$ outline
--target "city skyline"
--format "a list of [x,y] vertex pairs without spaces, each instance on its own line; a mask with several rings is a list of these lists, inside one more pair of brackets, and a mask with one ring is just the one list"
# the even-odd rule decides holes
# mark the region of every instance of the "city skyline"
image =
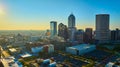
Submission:
[[98,14],[110,14],[110,29],[120,28],[119,25],[120,25],[119,20],[120,22],[119,16],[120,18],[120,10],[119,3],[120,1],[118,0],[96,0],[63,0],[65,1],[57,0],[35,0],[37,1],[29,0],[30,1],[26,0],[27,1],[21,0],[12,1],[8,0],[0,0],[0,30],[43,30],[50,29],[49,22],[52,21],[56,21],[59,23],[57,24],[62,23],[68,26],[68,17],[72,12],[75,15],[76,19],[76,25],[77,29],[80,29],[91,28],[95,29],[95,15]]

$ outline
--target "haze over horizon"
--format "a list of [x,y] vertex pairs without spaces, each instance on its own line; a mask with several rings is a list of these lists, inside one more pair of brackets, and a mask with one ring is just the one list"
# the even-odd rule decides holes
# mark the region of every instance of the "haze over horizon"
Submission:
[[50,21],[57,21],[59,25],[59,23],[65,23],[63,24],[68,25],[68,17],[72,12],[75,15],[76,19],[76,25],[77,29],[81,29],[90,28],[88,27],[95,29],[95,15],[98,14],[110,14],[110,29],[120,28],[120,18],[119,20],[120,14],[120,1],[118,0],[0,0],[0,30],[43,30],[50,29]]

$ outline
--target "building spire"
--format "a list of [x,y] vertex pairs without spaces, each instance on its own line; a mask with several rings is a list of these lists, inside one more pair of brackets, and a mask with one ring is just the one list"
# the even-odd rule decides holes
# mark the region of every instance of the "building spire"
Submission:
[[73,12],[71,12],[71,15],[73,15]]

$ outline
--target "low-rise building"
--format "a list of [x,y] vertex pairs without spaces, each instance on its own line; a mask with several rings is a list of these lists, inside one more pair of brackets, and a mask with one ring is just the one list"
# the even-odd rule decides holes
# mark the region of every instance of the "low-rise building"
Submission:
[[96,49],[96,46],[94,45],[85,44],[81,44],[79,45],[70,47],[66,47],[66,52],[77,55],[81,55],[94,50]]
[[120,67],[120,62],[119,65],[113,62],[109,62],[108,65],[107,63],[105,67]]
[[54,52],[54,45],[50,44],[51,45],[45,45],[43,48],[44,51],[48,53],[50,53]]

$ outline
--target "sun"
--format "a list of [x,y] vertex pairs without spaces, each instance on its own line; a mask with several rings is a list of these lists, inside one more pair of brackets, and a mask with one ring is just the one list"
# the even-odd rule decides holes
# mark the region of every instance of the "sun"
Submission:
[[5,11],[1,6],[0,8],[0,16],[1,16],[5,15]]

